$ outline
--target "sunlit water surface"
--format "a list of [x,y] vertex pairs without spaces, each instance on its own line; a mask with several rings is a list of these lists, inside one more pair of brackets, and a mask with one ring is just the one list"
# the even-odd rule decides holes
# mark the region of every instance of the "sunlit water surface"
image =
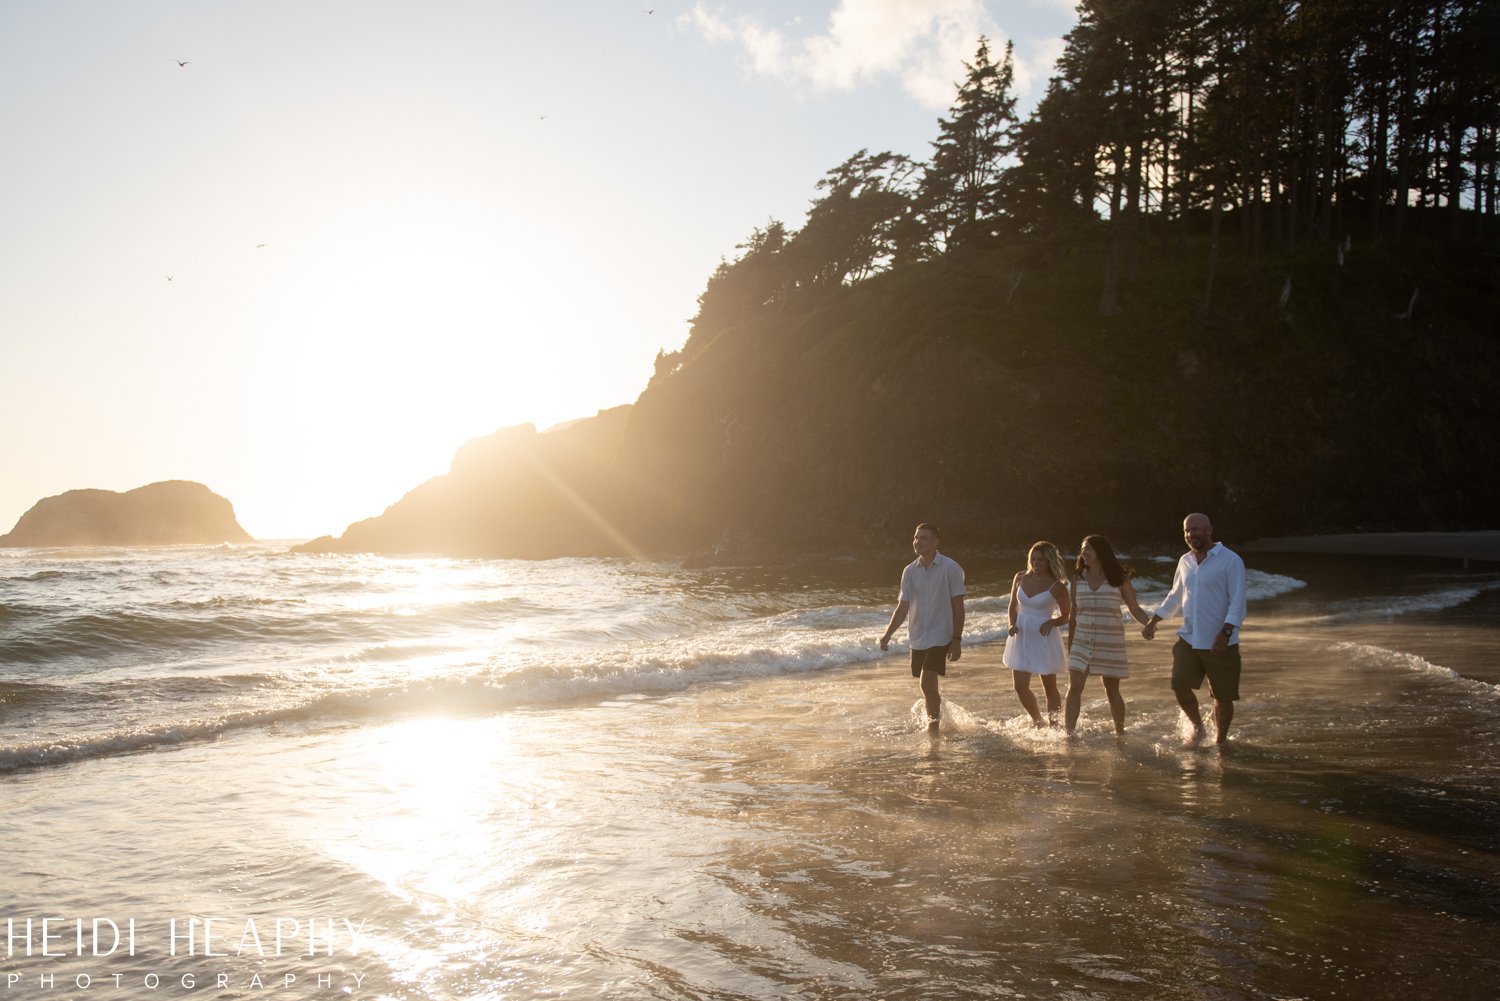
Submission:
[[[307,557],[257,549],[29,552],[0,555],[0,906],[12,925],[0,975],[6,997],[785,998],[1490,998],[1500,911],[1500,575],[1438,562],[1320,558],[1254,559],[1243,700],[1228,749],[1183,751],[1180,714],[1166,685],[1169,644],[1131,639],[1127,735],[1115,737],[1100,687],[1088,688],[1079,739],[1029,727],[994,647],[975,643],[947,677],[944,732],[925,735],[910,674],[875,648],[902,562],[728,571],[576,560],[547,563]],[[1009,568],[970,561],[971,637],[1000,637]],[[93,918],[136,925],[137,954],[94,955]],[[1147,600],[1163,592],[1170,562],[1138,561]]]

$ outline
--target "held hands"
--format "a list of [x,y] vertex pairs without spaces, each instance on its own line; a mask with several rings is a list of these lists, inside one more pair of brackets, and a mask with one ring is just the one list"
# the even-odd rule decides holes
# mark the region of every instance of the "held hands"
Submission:
[[1158,620],[1150,620],[1142,627],[1141,634],[1145,640],[1150,640],[1154,639]]

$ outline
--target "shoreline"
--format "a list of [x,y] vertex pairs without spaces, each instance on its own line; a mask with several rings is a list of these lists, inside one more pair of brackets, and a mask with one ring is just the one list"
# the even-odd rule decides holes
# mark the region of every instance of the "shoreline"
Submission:
[[1486,562],[1500,562],[1500,531],[1486,530],[1467,532],[1418,532],[1348,533],[1302,536],[1269,537],[1252,540],[1237,549],[1245,553],[1285,553],[1331,555],[1388,556],[1410,556]]
[[[1229,541],[1230,548],[1244,554],[1340,555],[1453,559],[1465,562],[1500,563],[1500,529],[1457,532],[1358,532],[1259,537],[1242,542]],[[772,566],[842,565],[867,562],[888,565],[895,558],[889,545],[870,550],[811,553],[803,550],[721,553],[717,552],[655,553],[647,562],[679,562],[685,567],[698,569]],[[258,539],[251,542],[210,544],[0,547],[0,552],[35,558],[106,551],[221,550],[269,549],[297,553],[298,540]],[[961,547],[969,559],[981,562],[1009,559],[1026,547],[1019,543],[1012,547],[990,544]],[[1154,555],[1179,556],[1181,544],[1124,546],[1136,558]],[[366,553],[400,559],[454,559],[459,557],[442,553]],[[525,559],[529,562],[543,562],[552,558],[526,558],[499,556],[484,559]],[[611,556],[584,557],[608,560]]]

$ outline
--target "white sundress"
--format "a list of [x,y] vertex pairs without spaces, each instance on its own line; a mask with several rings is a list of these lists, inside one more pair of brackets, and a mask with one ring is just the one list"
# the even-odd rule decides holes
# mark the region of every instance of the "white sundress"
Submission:
[[1040,630],[1042,623],[1057,616],[1060,609],[1050,588],[1034,596],[1030,596],[1018,585],[1016,590],[1019,612],[1016,622],[1018,632],[1007,639],[1002,662],[1011,669],[1046,675],[1063,673],[1067,668],[1067,659],[1064,649],[1062,626],[1055,627],[1044,637]]

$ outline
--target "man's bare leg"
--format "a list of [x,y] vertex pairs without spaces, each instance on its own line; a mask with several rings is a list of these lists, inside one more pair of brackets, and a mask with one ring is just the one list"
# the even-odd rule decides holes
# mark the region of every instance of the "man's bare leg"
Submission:
[[937,673],[925,669],[921,672],[920,687],[925,699],[928,722],[928,731],[935,733],[939,729],[941,710],[941,700],[939,687],[940,677]]
[[1184,713],[1193,726],[1193,734],[1184,745],[1185,749],[1196,748],[1206,735],[1206,731],[1200,714],[1198,700],[1192,689],[1174,689],[1178,702]]
[[1216,743],[1221,746],[1227,743],[1228,734],[1234,715],[1234,703],[1231,701],[1214,699],[1214,716],[1217,734]]

